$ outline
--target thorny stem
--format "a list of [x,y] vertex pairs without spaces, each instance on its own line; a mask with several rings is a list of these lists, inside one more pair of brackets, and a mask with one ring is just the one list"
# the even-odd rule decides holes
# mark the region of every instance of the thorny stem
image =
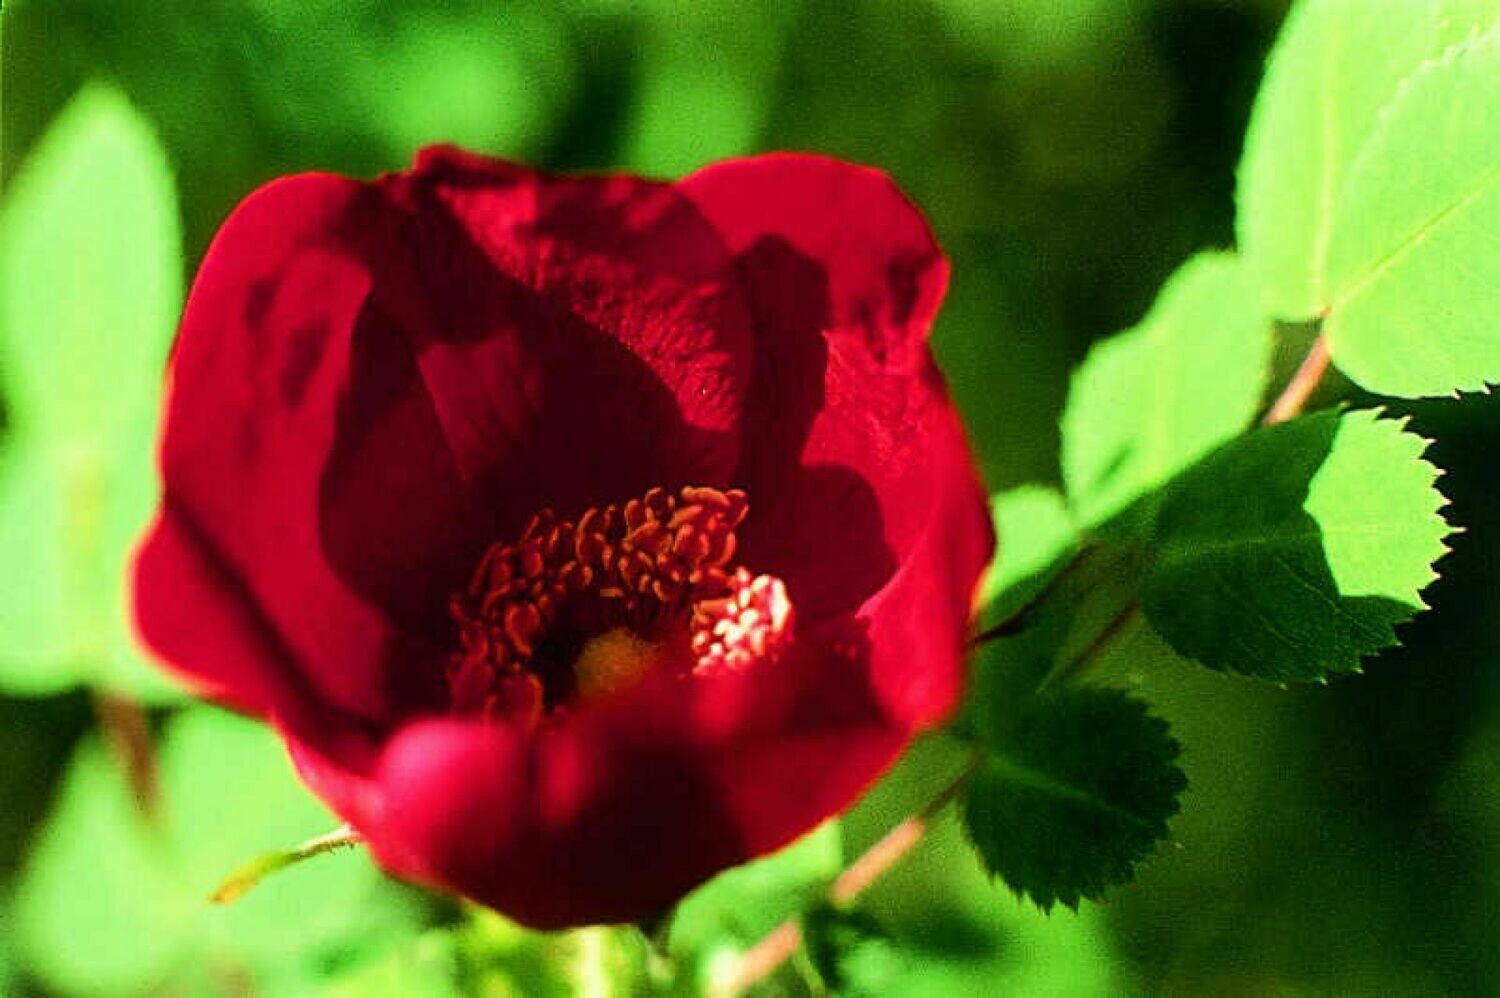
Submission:
[[[977,760],[972,760],[961,771],[918,811],[907,817],[868,849],[837,877],[826,894],[826,899],[837,907],[849,904],[908,853],[925,835],[943,809],[960,793],[977,765]],[[732,975],[712,988],[710,993],[717,998],[732,998],[770,975],[797,952],[804,940],[798,918],[791,918],[781,923],[744,954]]]
[[[921,841],[941,810],[964,788],[978,761],[969,764],[917,812],[903,820],[842,872],[828,891],[827,900],[838,906],[850,903]],[[781,923],[745,953],[732,976],[711,991],[718,998],[733,998],[770,975],[797,952],[804,941],[799,921],[795,917]],[[1288,421],[1299,415],[1331,365],[1326,339],[1319,335],[1287,385],[1264,416],[1266,426]],[[1133,600],[1125,604],[1079,656],[1054,678],[1061,680],[1074,679],[1096,661],[1141,618],[1140,602]],[[1059,578],[1072,572],[1091,549],[1085,545],[1053,580],[1011,615],[970,639],[968,649],[1017,632],[1035,607],[1054,590]]]
[[136,700],[119,694],[97,690],[92,695],[93,709],[101,727],[124,772],[138,807],[148,819],[154,820],[160,814],[160,794],[159,779],[149,725],[145,712]]
[[1281,394],[1266,413],[1263,421],[1265,425],[1275,425],[1292,419],[1299,415],[1310,397],[1320,383],[1327,371],[1330,363],[1330,354],[1325,336],[1319,335],[1314,341],[1309,351]]
[[223,881],[210,897],[214,903],[227,904],[240,898],[269,874],[315,856],[344,847],[353,847],[364,840],[350,825],[346,824],[330,832],[307,840],[289,849],[266,853],[246,863]]

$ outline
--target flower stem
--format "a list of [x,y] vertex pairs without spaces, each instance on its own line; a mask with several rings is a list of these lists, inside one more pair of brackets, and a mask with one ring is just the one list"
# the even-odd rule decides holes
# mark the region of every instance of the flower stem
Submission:
[[[921,841],[940,813],[963,789],[977,764],[975,758],[919,810],[903,820],[862,854],[835,879],[825,897],[838,907],[849,904],[900,860]],[[770,975],[798,952],[804,939],[798,918],[791,918],[781,923],[744,954],[732,975],[711,989],[714,998],[733,998]]]
[[227,904],[240,898],[268,875],[314,856],[340,848],[358,845],[363,839],[350,825],[346,824],[330,832],[307,840],[289,849],[270,852],[252,859],[226,878],[210,896],[212,903]]
[[1287,421],[1298,416],[1326,373],[1331,359],[1326,339],[1320,334],[1314,341],[1307,354],[1281,394],[1276,400],[1266,414],[1263,421],[1265,425],[1273,425]]
[[141,705],[133,698],[102,690],[95,690],[92,695],[93,710],[108,741],[123,770],[137,805],[148,820],[153,820],[160,814],[160,786],[148,719]]

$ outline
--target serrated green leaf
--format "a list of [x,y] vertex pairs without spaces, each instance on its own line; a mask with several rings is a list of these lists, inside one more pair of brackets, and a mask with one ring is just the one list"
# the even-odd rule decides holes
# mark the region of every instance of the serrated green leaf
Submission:
[[1393,626],[1423,608],[1419,592],[1436,577],[1432,566],[1446,550],[1443,541],[1450,529],[1438,512],[1445,501],[1433,486],[1438,472],[1421,457],[1426,442],[1368,410],[1340,414],[1328,412],[1256,431],[1227,445],[1174,482],[1164,493],[1157,520],[1156,558],[1146,575],[1142,604],[1151,623],[1178,652],[1210,666],[1275,680],[1319,680],[1331,673],[1358,669],[1361,658],[1396,642]]
[[1330,299],[1324,331],[1334,363],[1364,388],[1383,394],[1410,397],[1450,394],[1500,382],[1500,111],[1500,31],[1492,31],[1481,39],[1454,47],[1413,74],[1384,113],[1376,131],[1352,165],[1334,217],[1326,258]]
[[981,585],[980,603],[1002,615],[1024,604],[1056,567],[1076,546],[1077,533],[1064,500],[1056,490],[1038,485],[1025,485],[994,496],[991,501],[991,512],[999,540],[996,557]]
[[[1236,224],[1239,245],[1275,318],[1304,321],[1320,314],[1333,298],[1328,268],[1331,235],[1341,212],[1340,197],[1355,159],[1408,76],[1426,61],[1474,32],[1494,25],[1500,5],[1493,0],[1308,0],[1295,6],[1272,54],[1251,115],[1239,175]],[[1415,174],[1405,179],[1416,189],[1423,185]]]
[[156,493],[152,440],[165,357],[182,298],[180,236],[173,184],[166,157],[150,127],[116,90],[95,84],[82,90],[59,116],[22,168],[0,208],[0,384],[10,407],[11,426],[0,447],[0,629],[7,637],[0,655],[0,687],[17,694],[52,693],[83,681],[157,698],[171,689],[143,664],[130,641],[123,589],[127,553],[148,518]]
[[1270,326],[1260,311],[1254,287],[1240,262],[1229,254],[1202,254],[1189,261],[1168,281],[1151,311],[1137,327],[1097,344],[1073,378],[1063,419],[1062,468],[1068,494],[1081,526],[1098,525],[1244,428],[1258,411],[1267,375],[1272,342]]
[[1175,763],[1179,748],[1162,720],[1149,716],[1143,703],[1118,690],[1099,687],[1077,687],[1032,700],[1023,711],[994,726],[981,752],[981,761],[965,789],[961,811],[966,830],[989,872],[1045,910],[1060,902],[1074,908],[1081,898],[1098,899],[1108,887],[1130,880],[1135,865],[1166,835],[1166,822],[1178,809],[1177,798],[1187,783]]
[[114,762],[93,739],[83,744],[71,766],[62,795],[26,865],[17,893],[17,918],[24,963],[39,979],[67,993],[127,994],[175,984],[191,989],[207,974],[250,980],[273,992],[300,988],[316,973],[358,963],[411,936],[420,914],[411,895],[384,880],[362,853],[323,857],[271,879],[234,906],[214,907],[206,899],[216,880],[246,856],[327,830],[335,821],[297,782],[282,747],[267,727],[208,708],[194,708],[171,721],[160,748],[162,811],[159,827],[146,826]]

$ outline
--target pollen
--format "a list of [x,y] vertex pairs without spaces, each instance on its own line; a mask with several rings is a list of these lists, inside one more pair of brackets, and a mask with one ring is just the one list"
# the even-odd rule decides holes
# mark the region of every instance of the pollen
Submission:
[[777,660],[792,641],[793,608],[782,579],[769,575],[752,576],[748,570],[740,567],[730,581],[730,592],[723,598],[702,601],[694,607],[692,645],[695,660],[694,673],[700,675],[742,671],[757,662]]
[[575,701],[622,688],[652,668],[670,668],[689,678],[742,670],[757,661],[775,659],[791,640],[791,604],[781,580],[733,566],[737,548],[736,530],[749,512],[744,491],[690,486],[672,492],[659,487],[623,503],[590,508],[575,519],[563,519],[547,508],[533,516],[516,541],[492,544],[481,558],[466,590],[451,597],[450,613],[457,626],[459,648],[450,658],[446,672],[455,713],[536,720]]

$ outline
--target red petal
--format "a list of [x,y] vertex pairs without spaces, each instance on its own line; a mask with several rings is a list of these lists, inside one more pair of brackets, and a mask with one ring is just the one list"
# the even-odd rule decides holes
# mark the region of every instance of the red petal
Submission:
[[[835,668],[798,668],[767,676],[702,683],[667,682],[589,708],[529,739],[517,728],[454,720],[424,722],[405,729],[388,745],[374,792],[348,792],[349,816],[366,834],[379,860],[398,874],[459,891],[538,929],[645,919],[662,913],[684,893],[719,870],[783,845],[844,807],[893,760],[907,736],[883,724],[857,680]],[[834,717],[814,702],[831,697],[843,704]]]
[[[137,583],[142,634],[178,664],[258,707],[280,703],[265,690],[284,690],[294,669],[309,695],[340,711],[378,723],[410,711],[441,696],[440,664],[429,677],[412,665],[442,658],[444,649],[374,605],[325,554],[324,527],[335,536],[357,534],[364,545],[412,549],[411,524],[443,523],[467,505],[429,413],[423,423],[419,379],[407,377],[404,391],[385,392],[379,407],[363,406],[373,388],[352,383],[370,372],[372,355],[388,355],[376,315],[367,308],[371,285],[367,245],[389,229],[378,206],[358,184],[337,178],[311,175],[280,180],[253,195],[231,216],[210,250],[189,300],[172,363],[161,458],[168,515],[141,562]],[[337,475],[329,498],[325,476],[342,423],[404,451],[411,472],[431,472],[416,513],[355,508],[360,523],[347,525]],[[256,645],[276,648],[289,665],[251,675],[261,657],[237,648],[181,653],[195,623],[172,604],[221,606],[237,620],[253,622]],[[193,570],[194,559],[212,551],[213,574]],[[226,631],[224,643],[252,640],[245,632]],[[429,536],[425,544],[441,552],[454,546]],[[398,363],[374,374],[387,385]],[[420,577],[421,563],[404,569]]]
[[960,684],[962,643],[972,590],[994,546],[984,501],[955,412],[924,342],[948,279],[946,263],[923,218],[883,173],[818,156],[777,155],[715,164],[680,185],[740,258],[741,276],[757,328],[757,366],[747,406],[745,454],[737,477],[756,505],[742,532],[745,563],[785,578],[802,621],[825,619],[856,610],[870,625],[874,680],[893,716],[914,724],[931,723],[952,708]]
[[428,312],[405,321],[417,338],[419,362],[465,477],[492,488],[512,531],[543,504],[569,515],[604,501],[625,499],[655,485],[724,484],[737,463],[741,407],[749,368],[750,332],[722,243],[671,186],[630,177],[550,177],[449,149],[426,150],[413,173],[385,179],[387,195],[405,207]]

